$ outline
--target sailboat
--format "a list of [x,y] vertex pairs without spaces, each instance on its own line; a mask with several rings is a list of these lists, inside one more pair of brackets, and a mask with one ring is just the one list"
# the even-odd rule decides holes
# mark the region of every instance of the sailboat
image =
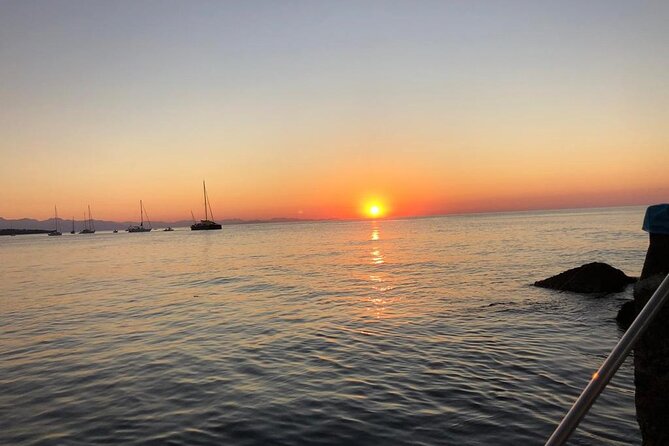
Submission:
[[70,234],[75,234],[74,218],[73,216],[72,221],[72,231],[71,229]]
[[55,230],[48,233],[48,236],[61,236],[62,234],[63,233],[59,231],[59,227],[58,220],[57,210],[56,206],[54,206],[55,216]]
[[[191,230],[218,230],[222,229],[222,225],[213,221],[213,215],[208,197],[206,190],[206,186],[203,180],[204,199],[205,219],[191,225]],[[209,216],[211,216],[212,220],[209,220]]]
[[144,222],[143,217],[146,211],[143,205],[142,200],[140,200],[140,225],[131,225],[125,230],[130,233],[139,232],[150,232],[152,229],[150,221],[147,214],[148,227],[144,227]]
[[88,219],[86,219],[86,215],[84,213],[84,229],[78,233],[82,234],[91,234],[95,233],[95,229],[93,220],[91,216],[90,205],[88,205]]

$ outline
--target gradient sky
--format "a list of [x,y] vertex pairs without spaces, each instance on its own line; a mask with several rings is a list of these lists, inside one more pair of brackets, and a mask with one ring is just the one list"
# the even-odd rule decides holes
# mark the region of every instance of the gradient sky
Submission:
[[201,181],[206,178],[215,218],[320,217],[357,217],[363,203],[376,198],[395,216],[525,209],[642,204],[669,201],[669,2],[569,1],[350,1],[57,1],[0,0],[0,217],[50,218],[55,203],[62,217],[80,217],[89,202],[97,219],[138,219],[138,200],[142,197],[152,219],[188,219],[192,208],[202,218]]

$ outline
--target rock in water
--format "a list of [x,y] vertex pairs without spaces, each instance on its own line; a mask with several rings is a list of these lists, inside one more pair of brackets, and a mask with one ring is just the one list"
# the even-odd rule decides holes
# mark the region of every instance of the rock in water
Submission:
[[636,309],[635,301],[631,300],[624,303],[619,310],[616,317],[616,321],[621,328],[627,329],[632,323],[636,317],[637,314]]
[[593,262],[566,271],[557,275],[534,283],[535,286],[564,291],[570,291],[580,293],[602,293],[621,292],[630,284],[636,281],[635,278],[627,276],[624,272],[605,263],[597,262]]

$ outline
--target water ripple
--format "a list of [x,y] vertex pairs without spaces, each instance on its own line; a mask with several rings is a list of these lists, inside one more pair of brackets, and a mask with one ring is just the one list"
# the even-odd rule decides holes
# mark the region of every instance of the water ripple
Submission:
[[[621,301],[628,299],[630,291],[601,299],[528,287],[531,282],[580,263],[603,259],[634,275],[641,268],[646,240],[637,230],[640,210],[633,208],[619,211],[448,217],[416,220],[227,227],[219,234],[150,233],[140,238],[129,236],[49,239],[35,236],[1,240],[0,327],[0,444],[43,445],[123,444],[132,445],[359,445],[542,444],[620,334],[612,320]],[[626,362],[573,439],[575,445],[639,443],[633,403],[634,390],[630,362]]]

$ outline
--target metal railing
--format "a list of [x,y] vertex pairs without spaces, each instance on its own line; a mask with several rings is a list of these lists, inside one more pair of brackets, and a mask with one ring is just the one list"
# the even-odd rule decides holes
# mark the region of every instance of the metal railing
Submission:
[[559,446],[565,443],[587,413],[594,402],[607,385],[627,356],[635,344],[651,323],[669,297],[669,274],[668,274],[611,352],[602,365],[593,375],[590,381],[559,425],[545,444],[547,446]]

